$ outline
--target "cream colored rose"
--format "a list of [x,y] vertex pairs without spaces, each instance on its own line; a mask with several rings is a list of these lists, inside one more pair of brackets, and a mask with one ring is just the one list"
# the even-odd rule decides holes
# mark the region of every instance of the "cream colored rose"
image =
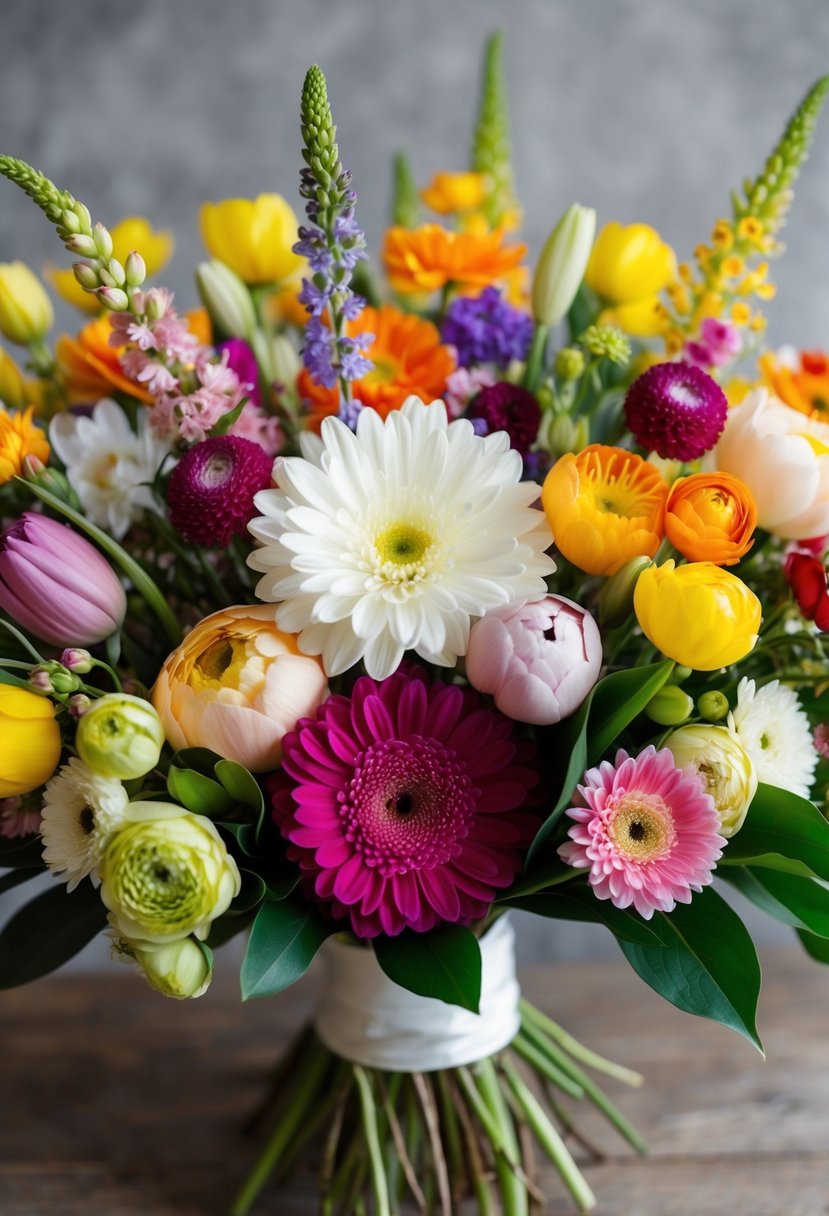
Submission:
[[712,797],[721,822],[721,834],[727,838],[733,836],[742,825],[757,788],[758,780],[753,762],[733,732],[724,726],[699,724],[683,727],[672,733],[664,745],[673,755],[679,768],[693,768],[701,778],[707,791]]

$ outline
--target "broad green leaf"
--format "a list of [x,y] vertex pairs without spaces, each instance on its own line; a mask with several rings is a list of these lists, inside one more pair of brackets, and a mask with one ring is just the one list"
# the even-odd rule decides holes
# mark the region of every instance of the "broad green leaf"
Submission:
[[461,925],[447,924],[425,933],[404,932],[394,937],[379,936],[373,939],[374,951],[382,970],[398,985],[421,996],[434,998],[478,1013],[481,993],[481,955],[478,940],[470,930]]
[[99,893],[86,879],[69,895],[63,883],[52,887],[18,910],[0,933],[0,988],[11,988],[39,978],[53,971],[69,960],[103,929],[106,923],[106,910]]
[[720,864],[761,866],[762,858],[776,855],[802,864],[818,877],[829,881],[829,823],[811,802],[781,788],[764,784],[760,784],[748,812],[745,822],[740,830],[729,842]]
[[267,892],[266,884],[260,876],[252,871],[240,867],[241,885],[240,893],[232,902],[227,914],[240,915],[245,915],[255,909],[265,899]]
[[807,954],[815,960],[824,964],[829,964],[829,940],[804,931],[798,931],[797,935]]
[[813,877],[805,877],[768,870],[745,867],[732,867],[723,877],[753,903],[775,919],[783,923],[823,938],[829,938],[829,888]]
[[180,750],[173,755],[171,763],[177,767],[195,769],[203,775],[212,778],[214,774],[216,764],[221,761],[222,757],[210,749],[202,747],[188,747]]
[[527,854],[528,880],[532,880],[532,863],[538,860],[539,852],[547,841],[561,815],[570,804],[574,790],[587,769],[595,764],[621,733],[639,714],[667,680],[674,668],[673,660],[666,660],[652,665],[611,673],[598,682],[576,714],[545,736],[545,747],[552,748],[569,757],[559,796],[554,808],[539,830]]
[[649,946],[620,939],[620,947],[633,968],[647,984],[672,1004],[685,1011],[717,1021],[735,1030],[762,1051],[755,1021],[761,978],[760,968],[752,940],[739,917],[711,887],[706,887],[687,905],[680,904],[669,914],[655,913],[649,924],[661,940]]
[[813,870],[803,862],[774,853],[759,854],[751,857],[737,856],[732,861],[727,848],[724,854],[718,862],[718,872],[720,876],[727,879],[731,871],[749,867],[767,869],[804,877],[815,877]]
[[210,928],[206,943],[212,950],[218,949],[229,941],[243,932],[250,926],[254,918],[254,912],[250,911],[244,914],[236,915],[227,912],[212,922]]
[[646,944],[657,944],[660,939],[653,929],[634,911],[617,908],[607,900],[599,900],[589,888],[583,887],[548,893],[540,893],[508,900],[509,905],[544,917],[605,925],[616,938]]
[[335,927],[324,920],[316,909],[296,900],[288,898],[278,902],[265,902],[261,907],[253,924],[241,970],[241,987],[243,1000],[274,994],[291,985],[304,974],[325,939],[336,931]]
[[264,810],[264,800],[261,788],[251,773],[242,764],[226,759],[222,759],[216,762],[214,771],[216,778],[234,801],[246,805],[258,814]]
[[230,811],[234,805],[234,801],[220,783],[192,768],[182,768],[172,765],[169,770],[167,783],[170,796],[194,813],[201,814],[213,819],[220,819]]

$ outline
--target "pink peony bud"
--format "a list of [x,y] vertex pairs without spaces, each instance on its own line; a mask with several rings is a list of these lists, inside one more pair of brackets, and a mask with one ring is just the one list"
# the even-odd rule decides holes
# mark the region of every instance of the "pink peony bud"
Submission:
[[121,626],[126,610],[126,597],[120,582],[108,563],[93,545],[66,525],[40,515],[26,513],[0,536],[0,606],[13,621],[39,638],[59,646],[77,645],[87,646],[101,641]]
[[538,725],[553,724],[573,713],[583,702],[598,678],[602,660],[601,638],[598,627],[588,612],[573,602],[561,596],[549,595],[544,600],[519,606],[510,605],[479,620],[471,630],[466,658],[466,672],[471,684],[480,692],[492,694],[499,710],[515,720]]

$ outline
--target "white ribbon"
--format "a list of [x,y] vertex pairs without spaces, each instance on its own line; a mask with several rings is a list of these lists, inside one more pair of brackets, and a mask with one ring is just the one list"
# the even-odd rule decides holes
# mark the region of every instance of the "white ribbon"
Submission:
[[514,932],[507,915],[501,916],[480,941],[482,960],[482,983],[480,1015],[433,998],[418,996],[395,984],[381,969],[372,950],[329,938],[321,953],[326,969],[323,991],[314,1018],[315,1029],[325,1045],[339,1056],[366,1066],[393,1071],[416,1072],[443,1069],[473,1063],[500,1051],[512,1041],[520,1026],[518,1007],[520,991],[515,972]]

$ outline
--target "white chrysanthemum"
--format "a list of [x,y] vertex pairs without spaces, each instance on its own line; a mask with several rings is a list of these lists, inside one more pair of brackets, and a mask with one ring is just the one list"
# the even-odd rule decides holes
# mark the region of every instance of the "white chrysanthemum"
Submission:
[[127,416],[115,400],[102,399],[89,417],[79,417],[69,413],[60,413],[51,421],[49,433],[50,442],[67,469],[68,480],[77,494],[86,515],[93,523],[107,530],[120,540],[145,510],[160,510],[150,488],[160,465],[170,451],[170,442],[157,437],[149,427],[147,411],[139,411],[136,431],[132,430]]
[[753,761],[759,781],[787,789],[808,799],[818,759],[808,718],[793,690],[775,680],[757,690],[754,680],[743,678],[738,685],[737,706],[728,719],[730,727],[736,731],[739,740]]
[[307,457],[278,459],[273,474],[278,488],[260,491],[254,501],[263,515],[252,522],[249,529],[262,546],[249,557],[250,566],[264,573],[256,588],[260,599],[280,602],[275,619],[282,630],[300,634],[301,651],[321,655],[327,674],[336,675],[363,658],[369,674],[379,680],[395,672],[406,650],[413,650],[428,661],[450,667],[466,650],[471,621],[508,602],[535,600],[547,594],[544,577],[556,568],[545,552],[553,540],[543,513],[533,506],[540,494],[537,484],[520,481],[523,463],[503,431],[480,438],[466,419],[448,423],[444,402],[425,404],[411,396],[400,410],[392,411],[384,422],[372,408],[362,409],[355,433],[334,417],[323,421],[321,442],[303,447]]
[[49,867],[67,882],[67,890],[71,892],[83,878],[90,876],[97,882],[97,866],[108,836],[125,821],[128,796],[121,781],[96,774],[80,759],[72,757],[46,785],[43,801],[41,829],[44,847],[43,857]]

